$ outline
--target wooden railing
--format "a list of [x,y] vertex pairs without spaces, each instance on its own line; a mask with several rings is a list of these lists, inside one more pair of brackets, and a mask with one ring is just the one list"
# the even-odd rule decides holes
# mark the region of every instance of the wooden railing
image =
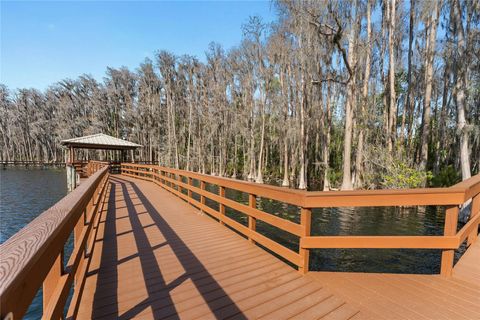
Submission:
[[86,173],[88,177],[92,175],[92,174],[96,172],[101,168],[107,166],[109,166],[109,162],[103,161],[96,161],[92,160],[88,162],[86,166]]
[[[63,317],[64,309],[72,284],[74,284],[74,294],[68,309],[69,316],[75,317],[85,278],[93,248],[96,231],[107,190],[108,166],[91,164],[92,175],[77,188],[49,209],[44,212],[0,246],[0,319],[21,319],[27,310],[39,289],[43,284],[43,314],[42,319],[58,319]],[[64,248],[72,232],[74,237],[73,251],[67,262],[64,266]]]
[[[480,174],[449,188],[436,188],[397,190],[308,192],[206,175],[158,166],[123,163],[121,167],[125,175],[152,181],[244,235],[251,241],[261,245],[297,266],[300,272],[305,273],[309,268],[309,250],[319,248],[365,248],[378,249],[382,248],[435,249],[442,249],[441,274],[445,276],[451,276],[454,259],[454,252],[466,239],[469,246],[476,239],[480,222]],[[339,207],[392,206],[428,206],[427,205],[446,206],[444,236],[311,236],[311,214],[313,208]],[[257,197],[271,199],[299,207],[300,224],[259,210],[256,205]],[[298,252],[291,250],[256,231],[256,219],[267,223],[298,237],[300,243]],[[470,220],[457,232],[459,206],[472,199]],[[248,194],[249,200],[248,206],[225,197],[226,188],[235,190]],[[248,227],[225,215],[225,207],[229,207],[248,216]],[[219,211],[206,205],[206,198],[219,203]],[[206,183],[218,186],[218,195],[206,190]],[[200,196],[200,202],[192,197],[193,192]],[[193,185],[193,180],[197,180],[198,187]]]

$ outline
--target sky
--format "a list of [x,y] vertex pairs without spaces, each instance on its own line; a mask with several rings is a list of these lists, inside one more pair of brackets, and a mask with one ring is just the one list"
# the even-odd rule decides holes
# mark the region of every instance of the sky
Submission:
[[107,66],[116,68],[125,66],[134,71],[146,57],[152,58],[157,50],[167,50],[178,55],[187,54],[196,56],[202,60],[210,42],[217,42],[227,49],[239,44],[242,37],[241,25],[248,21],[249,16],[259,15],[265,23],[274,21],[276,16],[274,7],[271,1],[218,1],[214,2],[188,1],[152,1],[148,2],[130,1],[58,1],[54,2],[36,1],[8,1],[0,0],[0,83],[5,84],[9,89],[28,88],[46,89],[49,85],[66,78],[75,78],[83,74],[89,74],[98,80],[103,80]]

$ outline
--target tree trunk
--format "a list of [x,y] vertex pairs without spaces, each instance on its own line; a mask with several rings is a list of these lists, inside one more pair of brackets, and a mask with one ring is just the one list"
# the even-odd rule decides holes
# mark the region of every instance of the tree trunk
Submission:
[[426,46],[425,78],[425,85],[424,108],[423,116],[422,135],[421,155],[420,170],[425,171],[427,166],[428,158],[428,149],[430,136],[431,108],[431,101],[433,78],[433,67],[436,39],[436,32],[438,21],[439,10],[438,1],[433,1],[433,15],[428,18],[428,38]]
[[462,175],[462,179],[465,180],[471,177],[471,172],[469,154],[469,138],[468,125],[466,119],[466,104],[465,97],[466,83],[464,74],[466,69],[464,65],[465,61],[461,58],[465,56],[466,47],[465,42],[465,35],[462,22],[462,17],[459,0],[455,0],[456,5],[454,10],[455,14],[454,21],[455,19],[457,33],[458,49],[460,56],[456,61],[456,79],[455,83],[457,112],[457,130],[460,140],[460,163]]
[[266,99],[264,99],[264,103],[262,107],[262,122],[261,131],[260,146],[258,163],[257,176],[255,182],[258,183],[263,183],[263,164],[264,150],[265,130],[265,116],[266,118],[265,111],[265,107]]
[[[407,116],[409,120],[413,116],[412,95],[412,61],[413,53],[414,25],[415,0],[410,0],[410,7],[409,30],[408,57],[407,68],[407,93],[405,102],[404,107],[401,130],[401,134],[404,139],[402,142],[404,146],[406,142],[404,135],[405,126],[407,125],[408,127],[407,131],[410,132],[411,128],[410,124],[411,120],[407,122]],[[407,133],[407,138],[409,135]],[[407,140],[408,143],[408,137]]]
[[280,77],[281,88],[283,96],[284,102],[284,112],[283,116],[284,120],[283,129],[283,176],[282,187],[289,187],[288,160],[288,104],[288,95],[286,91],[285,81],[284,76],[285,78],[285,72],[281,72]]
[[324,166],[323,177],[323,191],[330,191],[329,168],[330,147],[331,133],[330,135],[331,127],[331,118],[330,101],[331,85],[330,81],[327,85],[326,108],[325,115],[325,119],[326,123],[324,127],[325,127],[325,142],[323,148],[323,162]]
[[355,188],[358,188],[362,186],[363,165],[364,139],[364,135],[366,123],[365,119],[367,116],[368,112],[366,112],[368,108],[368,90],[369,86],[370,72],[371,68],[370,63],[372,47],[371,38],[371,0],[368,0],[367,7],[367,16],[366,14],[367,21],[367,50],[365,60],[365,68],[364,81],[362,91],[362,101],[360,115],[358,118],[359,120],[359,130],[357,150],[355,164],[356,171],[355,180]]
[[389,56],[389,118],[388,123],[389,127],[387,141],[388,150],[390,155],[393,150],[393,147],[396,135],[396,103],[395,80],[395,59],[394,55],[395,41],[394,37],[395,29],[395,12],[396,0],[387,1],[387,11],[389,14],[388,30],[389,30],[388,38]]
[[[355,74],[350,74],[350,80],[347,85],[347,91],[345,109],[345,134],[344,138],[343,161],[343,178],[341,188],[343,190],[350,190],[354,187],[352,186],[351,163],[352,136],[353,128],[353,117],[356,103],[355,100]],[[355,61],[355,39],[356,31],[355,29],[356,23],[353,23],[350,32],[348,50],[348,64],[352,67]],[[355,12],[359,9],[355,8]],[[356,21],[354,18],[352,21]]]
[[436,144],[435,149],[435,156],[434,173],[438,174],[440,170],[440,165],[442,161],[442,155],[446,145],[445,137],[446,129],[446,119],[449,102],[448,92],[450,71],[450,63],[447,61],[445,61],[444,82],[443,91],[442,102],[439,120],[436,122],[438,123]]
[[306,173],[305,166],[305,146],[306,142],[305,131],[305,122],[306,88],[306,84],[305,84],[302,75],[302,86],[303,84],[302,100],[300,104],[300,149],[299,153],[300,159],[300,165],[299,178],[298,189],[307,189],[305,177]]

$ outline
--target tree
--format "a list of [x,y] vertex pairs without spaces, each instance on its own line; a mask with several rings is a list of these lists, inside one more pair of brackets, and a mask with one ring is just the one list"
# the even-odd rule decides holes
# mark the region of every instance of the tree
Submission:
[[[59,161],[64,153],[60,140],[100,132],[141,143],[144,147],[135,154],[136,160],[158,161],[162,165],[204,173],[313,190],[375,188],[417,186],[419,177],[428,186],[432,169],[434,185],[446,185],[461,172],[464,179],[480,171],[480,42],[480,7],[477,0],[449,0],[424,2],[387,0],[305,1],[278,0],[274,4],[279,16],[268,25],[256,16],[245,21],[241,43],[227,50],[217,43],[210,43],[204,59],[160,50],[150,59],[143,60],[134,71],[124,67],[106,69],[105,78],[97,80],[88,75],[58,81],[43,91],[21,88],[12,91],[0,84],[0,156],[2,160],[24,160]],[[79,160],[106,156],[89,151],[80,151]]]

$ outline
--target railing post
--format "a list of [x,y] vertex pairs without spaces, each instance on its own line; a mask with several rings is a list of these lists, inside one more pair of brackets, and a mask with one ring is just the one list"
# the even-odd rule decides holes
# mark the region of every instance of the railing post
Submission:
[[[74,247],[76,248],[80,245],[82,232],[86,224],[87,219],[87,215],[86,210],[88,209],[85,209],[82,213],[81,217],[79,219],[76,224],[74,228]],[[82,266],[83,262],[83,258],[79,264],[78,269],[80,270]],[[80,280],[82,279],[78,279],[78,274],[76,274],[75,277],[75,282],[79,281]]]
[[[455,236],[457,229],[459,210],[459,208],[456,204],[455,206],[450,206],[446,208],[445,220],[444,229],[444,236]],[[454,250],[449,249],[442,251],[441,266],[441,275],[445,277],[450,277],[452,273],[454,258]]]
[[187,192],[189,200],[188,202],[191,203],[192,193],[191,189],[190,189],[192,185],[192,178],[190,177],[188,177],[187,182],[189,186],[189,188]]
[[311,209],[302,207],[301,210],[300,223],[302,227],[302,234],[300,239],[300,243],[299,254],[301,258],[302,265],[300,265],[298,271],[303,274],[307,273],[309,270],[309,253],[310,253],[309,249],[302,248],[302,241],[304,237],[310,236],[311,230]]
[[[480,194],[478,194],[472,198],[470,220],[473,219],[476,215],[480,214]],[[467,244],[468,246],[474,243],[478,236],[478,225],[469,235],[467,240]]]
[[98,191],[98,185],[95,189],[94,193],[93,193],[91,198],[88,203],[85,210],[86,210],[86,215],[85,222],[90,221],[91,218],[93,213],[92,210],[94,207],[96,203],[95,200],[96,195],[97,197]]
[[[252,217],[253,216],[248,216],[248,227],[251,231],[255,231],[256,229],[256,218]],[[252,194],[249,194],[249,206],[256,209],[256,195]],[[249,241],[252,243],[255,243],[254,240],[249,237]]]
[[[223,198],[225,198],[225,187],[219,185],[219,196]],[[222,216],[226,215],[225,214],[225,205],[221,203],[219,203],[219,211]],[[223,221],[219,221],[221,222],[219,223],[223,225],[224,223]]]
[[[200,181],[200,186],[201,190],[205,190],[206,184],[204,181]],[[205,196],[203,195],[201,195],[200,200],[201,204],[204,205],[205,205]],[[203,209],[200,210],[203,212]]]
[[51,268],[43,282],[43,310],[46,310],[56,287],[60,279],[64,272],[63,267],[63,247]]

